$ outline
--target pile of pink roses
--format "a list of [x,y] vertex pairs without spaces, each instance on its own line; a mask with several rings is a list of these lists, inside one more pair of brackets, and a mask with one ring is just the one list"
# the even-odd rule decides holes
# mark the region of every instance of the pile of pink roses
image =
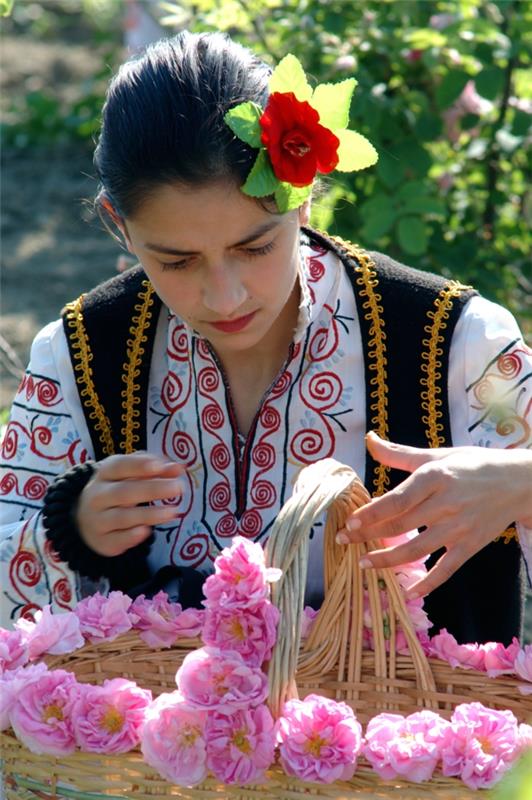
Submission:
[[[204,582],[205,610],[183,609],[161,592],[149,601],[142,595],[134,601],[118,591],[81,600],[75,611],[54,615],[48,607],[35,615],[36,621],[19,620],[14,631],[0,630],[0,731],[10,727],[31,752],[56,756],[67,755],[77,748],[90,753],[119,754],[140,746],[145,761],[169,781],[185,787],[201,783],[209,773],[225,784],[256,784],[266,780],[266,771],[277,759],[287,774],[304,781],[323,783],[351,779],[362,756],[382,778],[427,782],[438,768],[443,775],[460,777],[471,789],[492,786],[526,748],[532,747],[532,726],[518,723],[511,711],[498,711],[473,703],[459,705],[448,722],[432,711],[420,711],[406,717],[386,712],[373,717],[364,732],[349,705],[316,695],[286,702],[281,717],[275,721],[266,705],[268,687],[263,665],[271,658],[280,613],[270,600],[270,584],[280,578],[281,571],[266,567],[262,547],[238,536],[216,560],[214,573]],[[204,646],[189,653],[176,674],[176,689],[153,700],[151,692],[122,677],[105,681],[102,687],[79,683],[71,673],[35,662],[41,655],[69,653],[87,643],[108,640],[134,629],[150,647],[169,647],[180,638],[202,637]],[[516,639],[507,649],[500,645],[458,645],[445,630],[428,645],[437,655],[498,674],[514,669],[527,682],[532,676],[532,645],[521,649]],[[302,634],[307,636],[317,612],[306,608]],[[425,627],[421,605],[412,611],[418,615],[418,635]],[[401,579],[405,586],[417,576],[406,572]]]

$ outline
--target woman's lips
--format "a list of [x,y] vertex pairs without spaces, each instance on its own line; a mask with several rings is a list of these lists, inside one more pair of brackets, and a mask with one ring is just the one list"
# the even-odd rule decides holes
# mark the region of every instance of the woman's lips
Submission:
[[238,318],[234,320],[227,321],[211,322],[210,324],[216,329],[226,333],[238,332],[244,329],[251,321],[257,312],[255,311],[247,315]]

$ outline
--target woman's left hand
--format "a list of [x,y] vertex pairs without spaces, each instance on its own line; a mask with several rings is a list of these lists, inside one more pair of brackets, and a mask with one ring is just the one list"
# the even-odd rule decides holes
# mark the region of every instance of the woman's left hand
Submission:
[[514,520],[532,528],[532,451],[516,449],[494,449],[471,446],[447,448],[423,449],[394,444],[381,439],[375,433],[369,433],[366,438],[368,448],[375,459],[391,467],[411,472],[410,476],[397,487],[354,512],[347,520],[345,528],[338,532],[337,541],[342,544],[395,537],[417,528],[427,526],[421,533],[407,542],[373,551],[362,558],[361,567],[391,567],[418,560],[445,546],[446,551],[423,580],[412,586],[407,594],[412,598],[427,594],[444,582],[467,560],[495,538]]

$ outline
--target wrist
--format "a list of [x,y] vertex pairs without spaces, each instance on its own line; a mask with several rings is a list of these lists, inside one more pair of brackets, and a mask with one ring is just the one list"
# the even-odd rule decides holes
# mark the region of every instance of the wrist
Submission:
[[147,557],[153,540],[153,534],[139,544],[118,556],[108,557],[99,554],[90,548],[81,535],[77,522],[77,512],[79,499],[83,490],[90,480],[95,470],[94,462],[87,462],[76,466],[57,478],[49,487],[44,499],[42,517],[46,535],[58,557],[68,565],[70,569],[80,575],[94,580],[104,577],[108,578],[112,589],[119,589],[123,591],[142,582],[148,575]]

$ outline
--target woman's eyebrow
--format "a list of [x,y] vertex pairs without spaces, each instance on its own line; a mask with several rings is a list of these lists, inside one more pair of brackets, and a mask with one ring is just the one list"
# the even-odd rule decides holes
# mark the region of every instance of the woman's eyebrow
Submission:
[[[279,225],[280,219],[274,219],[262,224],[253,230],[250,234],[240,241],[230,245],[230,248],[239,247],[248,244],[253,241],[272,230]],[[144,244],[144,248],[158,252],[171,255],[182,256],[199,255],[194,251],[186,251],[178,249],[166,247],[166,246],[148,242]]]

